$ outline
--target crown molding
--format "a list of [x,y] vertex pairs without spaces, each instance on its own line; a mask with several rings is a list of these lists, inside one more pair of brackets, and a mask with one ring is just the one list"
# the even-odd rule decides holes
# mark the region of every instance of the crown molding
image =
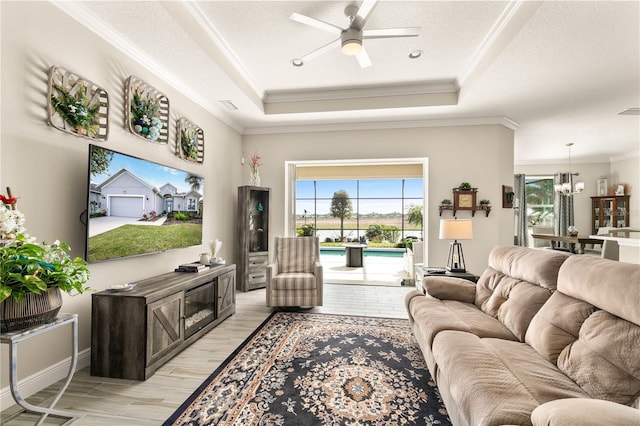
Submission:
[[344,88],[321,88],[310,90],[272,91],[265,94],[264,101],[266,104],[271,103],[292,102],[326,100],[337,100],[359,98],[385,97],[387,96],[428,94],[441,93],[454,93],[458,92],[459,88],[455,80],[444,80],[424,83],[413,83],[367,86]]
[[610,162],[624,161],[625,160],[636,158],[640,157],[640,150],[636,150],[638,151],[634,151],[624,154],[616,155],[609,158]]
[[242,133],[243,128],[231,118],[223,108],[214,101],[207,99],[182,81],[162,66],[151,56],[131,43],[116,30],[88,9],[80,1],[70,1],[50,0],[51,3],[69,16],[123,53],[131,59],[157,76],[164,82],[183,94],[237,132]]
[[323,124],[298,125],[263,127],[254,127],[245,129],[243,135],[275,134],[280,133],[298,133],[321,132],[365,130],[401,129],[410,128],[443,127],[485,125],[501,125],[515,131],[519,126],[517,123],[506,117],[479,117],[477,118],[445,119],[425,120],[403,120],[389,121],[367,122],[358,122]]

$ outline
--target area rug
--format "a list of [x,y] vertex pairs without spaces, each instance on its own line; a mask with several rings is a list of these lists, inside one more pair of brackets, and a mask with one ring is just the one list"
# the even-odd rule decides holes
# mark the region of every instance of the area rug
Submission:
[[276,312],[267,319],[190,397],[163,425],[346,425],[353,426],[376,425],[452,425],[437,389],[427,369],[423,356],[412,334],[407,320],[292,312]]

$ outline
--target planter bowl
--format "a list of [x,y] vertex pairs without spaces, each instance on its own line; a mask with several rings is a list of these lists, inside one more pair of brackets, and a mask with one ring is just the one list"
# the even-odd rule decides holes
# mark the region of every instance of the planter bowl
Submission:
[[60,288],[50,288],[38,295],[34,293],[27,293],[25,300],[18,302],[14,300],[11,296],[4,300],[0,305],[0,327],[2,332],[12,332],[47,323],[51,321],[56,317],[62,306],[62,298]]

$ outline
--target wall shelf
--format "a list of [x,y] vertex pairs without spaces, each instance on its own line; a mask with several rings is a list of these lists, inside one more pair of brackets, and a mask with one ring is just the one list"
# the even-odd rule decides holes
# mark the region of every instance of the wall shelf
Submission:
[[[471,210],[472,217],[474,217],[476,211],[484,211],[486,215],[485,217],[488,217],[491,210],[491,205],[478,205],[471,208],[467,208],[464,210]],[[442,216],[443,211],[452,211],[454,217],[458,211],[454,205],[448,205],[444,204],[439,206],[439,215]]]

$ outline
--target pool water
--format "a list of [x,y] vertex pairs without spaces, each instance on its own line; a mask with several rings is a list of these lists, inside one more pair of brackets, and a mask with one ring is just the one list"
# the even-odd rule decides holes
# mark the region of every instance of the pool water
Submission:
[[[374,257],[391,257],[402,258],[405,252],[405,249],[370,249],[366,248],[362,250],[365,257],[369,256]],[[344,248],[338,248],[320,248],[320,255],[329,255],[344,256],[345,252]]]

